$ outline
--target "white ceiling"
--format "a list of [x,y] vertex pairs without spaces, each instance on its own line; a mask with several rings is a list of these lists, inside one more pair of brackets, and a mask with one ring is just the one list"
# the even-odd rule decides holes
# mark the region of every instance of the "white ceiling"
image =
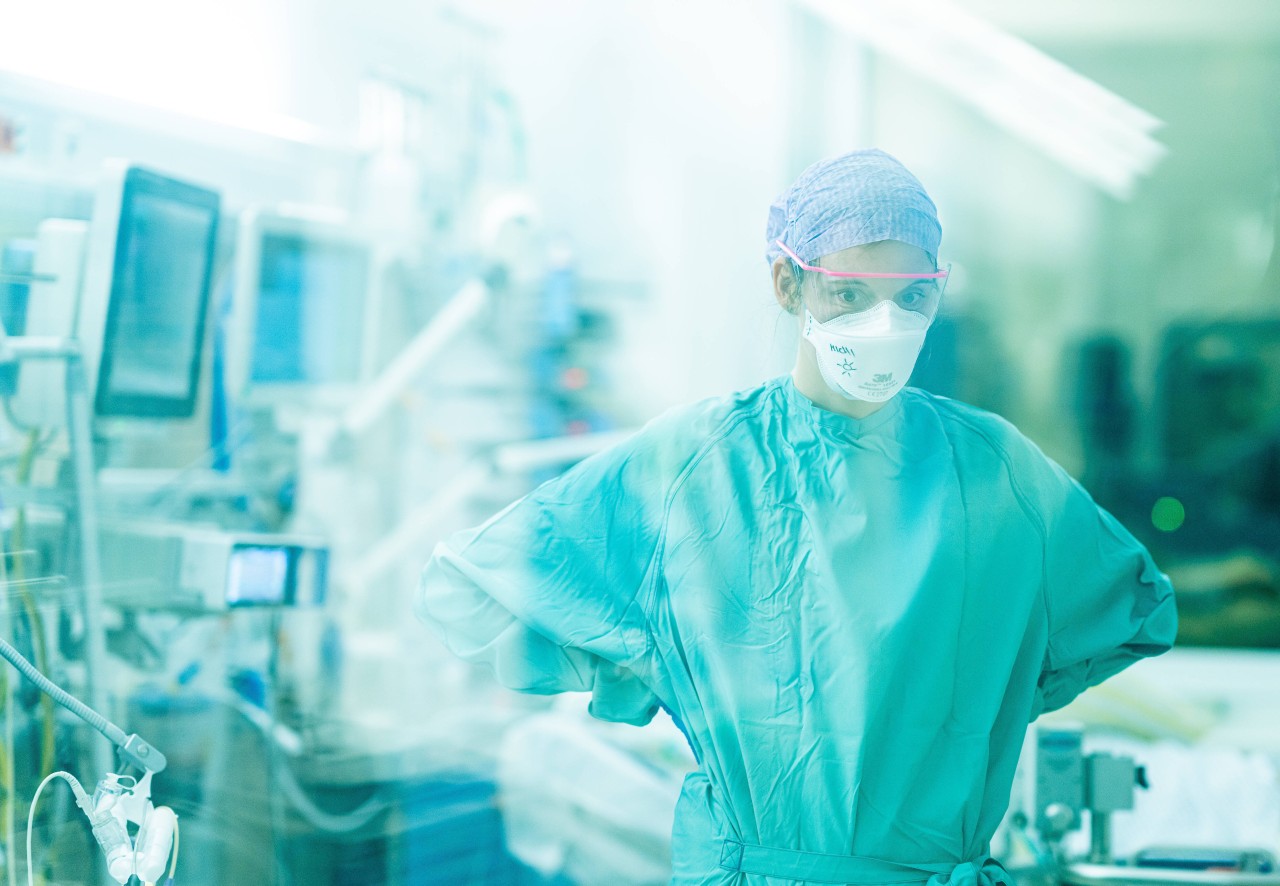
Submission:
[[1280,3],[1275,0],[1092,0],[958,0],[958,5],[1015,34],[1040,43],[1087,41],[1138,42],[1227,42],[1258,43],[1280,39]]

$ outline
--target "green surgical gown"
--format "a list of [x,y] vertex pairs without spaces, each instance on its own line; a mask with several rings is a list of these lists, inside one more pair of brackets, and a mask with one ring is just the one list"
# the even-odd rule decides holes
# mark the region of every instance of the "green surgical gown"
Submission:
[[674,884],[999,883],[1004,873],[986,862],[990,838],[1005,812],[1027,724],[1134,662],[1170,648],[1177,628],[1172,588],[1142,546],[1061,469],[1002,418],[910,387],[862,421],[820,409],[782,376],[753,389],[668,412],[622,444],[588,459],[476,527],[440,544],[423,573],[417,609],[460,657],[489,664],[504,685],[527,692],[590,691],[592,715],[642,725],[665,706],[685,731],[699,765],[685,780],[673,832]]

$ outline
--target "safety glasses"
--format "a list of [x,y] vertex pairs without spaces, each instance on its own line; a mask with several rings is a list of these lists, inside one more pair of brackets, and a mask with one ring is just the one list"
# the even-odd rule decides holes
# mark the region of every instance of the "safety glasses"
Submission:
[[776,244],[802,270],[811,274],[802,287],[807,305],[819,323],[839,316],[868,310],[883,300],[892,300],[902,309],[925,315],[930,321],[935,316],[950,273],[950,266],[930,273],[897,273],[841,272],[807,264],[779,239]]

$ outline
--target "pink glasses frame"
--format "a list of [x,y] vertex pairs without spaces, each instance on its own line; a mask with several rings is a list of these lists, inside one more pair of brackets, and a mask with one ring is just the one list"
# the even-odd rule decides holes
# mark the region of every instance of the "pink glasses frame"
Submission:
[[832,270],[810,265],[806,263],[779,239],[774,242],[803,270],[820,273],[826,276],[834,278],[863,278],[886,279],[946,279],[949,274],[949,268],[926,274],[837,272]]

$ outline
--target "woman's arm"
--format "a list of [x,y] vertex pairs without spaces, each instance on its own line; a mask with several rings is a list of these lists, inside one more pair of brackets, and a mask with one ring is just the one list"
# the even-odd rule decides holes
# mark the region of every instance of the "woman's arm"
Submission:
[[459,533],[438,547],[422,574],[417,602],[418,615],[435,629],[454,653],[469,661],[487,664],[504,686],[526,692],[592,691],[592,714],[605,719],[643,724],[653,717],[658,702],[643,681],[648,668],[650,637],[642,602],[658,570],[665,482],[652,454],[635,439],[591,458],[521,499],[479,527]]

